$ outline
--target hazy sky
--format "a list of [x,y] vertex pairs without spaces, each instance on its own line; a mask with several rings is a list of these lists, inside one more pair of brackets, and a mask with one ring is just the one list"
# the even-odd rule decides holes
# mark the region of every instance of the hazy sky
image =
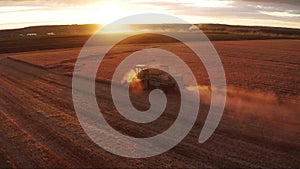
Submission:
[[38,25],[71,24],[76,24],[95,23],[106,24],[120,18],[134,14],[143,13],[155,12],[174,15],[193,23],[218,23],[240,25],[257,25],[287,27],[300,28],[300,0],[0,0],[0,29],[18,28],[27,26]]

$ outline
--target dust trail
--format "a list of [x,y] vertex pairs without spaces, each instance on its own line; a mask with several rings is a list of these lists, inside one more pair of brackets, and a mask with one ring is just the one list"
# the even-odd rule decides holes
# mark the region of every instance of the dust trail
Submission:
[[[296,112],[299,110],[300,106],[299,102],[299,97],[294,97],[293,100],[296,100],[296,103],[292,103],[290,100],[280,101],[278,97],[275,93],[270,92],[266,92],[257,89],[253,90],[247,90],[233,86],[229,86],[227,89],[227,96],[226,105],[225,109],[233,110],[241,114],[245,113],[254,115],[255,114],[259,115],[259,114],[263,113],[265,118],[272,117],[279,114],[283,118],[287,116],[296,116]],[[210,104],[211,100],[211,94],[212,88],[209,86],[189,86],[185,89],[192,92],[199,89],[201,101],[206,104]]]
[[[296,143],[300,136],[299,130],[300,120],[299,112],[300,108],[300,96],[288,96],[283,100],[278,98],[278,97],[275,93],[262,91],[257,89],[253,90],[248,90],[232,86],[228,86],[227,89],[227,96],[224,114],[223,115],[223,120],[222,125],[235,130],[240,133],[253,133],[259,138],[265,139],[280,140],[279,142],[285,142]],[[211,88],[208,86],[188,86],[186,89],[192,92],[196,90],[200,91],[201,102],[209,105],[211,101]]]

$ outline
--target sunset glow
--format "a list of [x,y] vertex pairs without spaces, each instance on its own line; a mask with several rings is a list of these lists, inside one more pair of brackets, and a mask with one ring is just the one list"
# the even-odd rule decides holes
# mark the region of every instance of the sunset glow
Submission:
[[103,1],[98,0],[78,1],[64,0],[60,1],[52,0],[48,1],[44,0],[6,0],[0,2],[0,29],[18,28],[35,25],[87,24],[92,23],[107,24],[121,18],[135,14],[144,13],[151,13],[151,12],[168,14],[179,17],[193,23],[216,23],[238,25],[254,25],[287,27],[300,28],[300,4],[296,1],[276,1],[272,2],[267,0],[260,1],[252,0],[202,0],[198,1],[190,0],[156,0],[152,1],[148,0],[122,0]]
[[[123,15],[128,15],[126,10],[116,3],[110,2],[111,3],[107,3],[103,4],[97,3],[92,6],[88,6],[86,11],[85,14],[87,16],[87,20],[91,20],[92,23],[104,24],[108,24],[125,16]],[[81,14],[80,12],[79,16]]]

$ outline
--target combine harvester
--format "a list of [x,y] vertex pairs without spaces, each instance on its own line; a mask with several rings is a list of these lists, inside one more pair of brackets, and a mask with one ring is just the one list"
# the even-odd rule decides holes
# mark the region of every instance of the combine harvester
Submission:
[[182,75],[175,75],[174,77],[170,76],[167,72],[168,70],[168,66],[160,66],[161,70],[159,69],[151,68],[150,69],[148,65],[136,65],[134,69],[134,70],[137,75],[138,80],[139,79],[143,89],[146,90],[156,89],[160,89],[164,91],[166,93],[170,90],[178,91],[179,90],[178,86],[176,82],[183,84],[183,79]]

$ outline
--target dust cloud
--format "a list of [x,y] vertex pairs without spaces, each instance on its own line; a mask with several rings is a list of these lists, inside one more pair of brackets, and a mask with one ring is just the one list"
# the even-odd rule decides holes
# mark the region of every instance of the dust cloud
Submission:
[[[280,118],[282,121],[282,118],[292,118],[297,116],[297,112],[300,108],[299,102],[299,97],[291,97],[291,100],[287,99],[283,101],[279,99],[279,98],[276,94],[271,92],[267,92],[257,89],[252,90],[248,90],[232,86],[227,86],[227,96],[225,109],[237,112],[241,115],[247,115],[262,116],[265,118]],[[212,88],[209,86],[189,86],[185,89],[193,93],[195,90],[199,90],[201,102],[205,104],[211,104],[211,94]],[[292,102],[292,100],[296,100],[296,102]]]

